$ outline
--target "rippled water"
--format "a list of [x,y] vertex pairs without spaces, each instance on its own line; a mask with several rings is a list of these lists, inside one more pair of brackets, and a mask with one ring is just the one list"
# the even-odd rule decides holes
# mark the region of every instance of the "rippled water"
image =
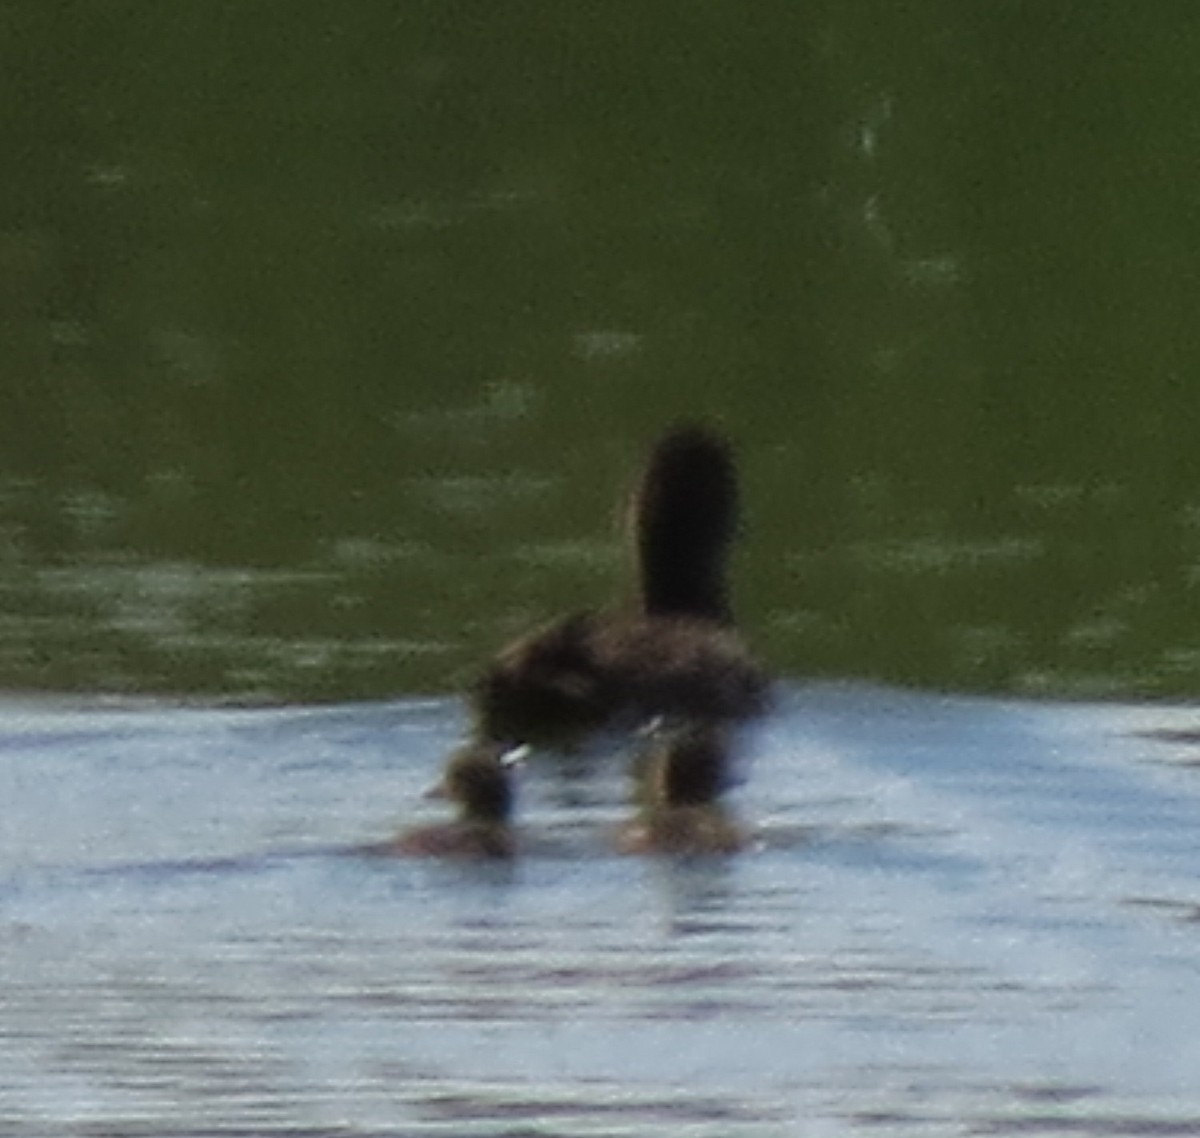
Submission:
[[450,700],[258,711],[8,703],[0,708],[0,937],[0,1133],[16,1135],[391,1135],[1200,1134],[1200,1046],[1193,1026],[1200,1007],[1200,746],[1186,733],[1200,715],[1185,708],[1042,704],[951,699],[874,688],[796,687],[756,739],[735,805],[760,834],[757,850],[728,862],[633,860],[610,853],[609,836],[626,811],[620,760],[570,770],[543,758],[522,773],[521,816],[530,853],[511,870],[376,858],[354,848],[438,811],[419,797],[461,729],[460,707]]

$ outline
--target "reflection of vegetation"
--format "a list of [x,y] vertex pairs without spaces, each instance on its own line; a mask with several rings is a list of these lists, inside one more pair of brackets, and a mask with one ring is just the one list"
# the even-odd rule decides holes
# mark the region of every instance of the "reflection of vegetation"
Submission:
[[[724,421],[745,448],[751,528],[744,578],[748,625],[761,629],[779,666],[971,686],[1195,691],[1200,667],[1188,646],[1200,452],[1192,445],[1194,248],[1191,9],[1053,11],[1043,6],[886,5],[704,4],[589,11],[552,2],[461,10],[433,4],[287,5],[48,4],[9,4],[0,41],[0,146],[15,158],[0,190],[0,318],[4,407],[0,423],[0,589],[8,602],[0,683],[343,695],[455,683],[477,652],[532,615],[608,595],[618,578],[616,554],[585,555],[612,532],[613,492],[649,434],[683,411]],[[187,566],[188,589],[164,599],[150,583],[161,562]]]

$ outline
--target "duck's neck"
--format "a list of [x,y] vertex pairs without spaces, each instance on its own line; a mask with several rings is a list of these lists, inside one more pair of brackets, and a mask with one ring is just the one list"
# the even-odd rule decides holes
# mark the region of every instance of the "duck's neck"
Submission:
[[645,615],[691,617],[727,623],[733,620],[727,582],[728,553],[737,525],[737,479],[732,457],[722,439],[697,429],[682,429],[663,438],[651,456],[633,505],[633,534],[641,607]]

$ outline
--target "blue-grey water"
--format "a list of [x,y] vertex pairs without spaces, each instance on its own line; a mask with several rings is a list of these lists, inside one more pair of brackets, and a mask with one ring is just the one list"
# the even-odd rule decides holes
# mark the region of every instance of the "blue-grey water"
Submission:
[[713,1135],[1177,1135],[1200,1133],[1200,747],[1185,734],[1200,718],[1188,707],[1043,703],[952,698],[865,686],[794,686],[753,740],[733,802],[757,843],[737,859],[687,862],[617,857],[608,840],[626,812],[626,775],[619,757],[571,771],[541,757],[521,771],[520,820],[527,853],[511,870],[366,856],[355,847],[443,813],[420,795],[462,729],[462,707],[451,699],[256,711],[9,699],[0,709],[0,1134],[36,1138],[113,1135]]

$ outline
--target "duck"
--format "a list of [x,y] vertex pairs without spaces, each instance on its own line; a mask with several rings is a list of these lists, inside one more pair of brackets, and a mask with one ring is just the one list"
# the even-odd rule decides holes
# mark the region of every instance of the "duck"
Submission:
[[457,750],[446,763],[440,782],[427,792],[427,797],[448,799],[458,807],[458,816],[453,821],[411,829],[375,848],[375,852],[406,856],[442,857],[479,860],[512,858],[517,853],[517,843],[511,821],[514,803],[511,769],[520,754],[492,743],[473,741]]
[[761,715],[770,706],[770,681],[736,630],[728,582],[728,557],[738,529],[739,495],[736,461],[726,438],[705,425],[681,424],[667,431],[652,448],[627,513],[636,580],[634,603],[616,609],[578,611],[559,618],[509,643],[484,669],[471,690],[475,738],[510,746],[525,745],[568,752],[599,732],[633,730],[653,719],[734,723]]
[[617,848],[620,853],[695,856],[734,853],[744,848],[747,839],[720,799],[729,784],[729,738],[726,728],[710,723],[686,723],[672,728],[651,743],[649,750],[639,757],[638,816],[623,826],[617,836]]

